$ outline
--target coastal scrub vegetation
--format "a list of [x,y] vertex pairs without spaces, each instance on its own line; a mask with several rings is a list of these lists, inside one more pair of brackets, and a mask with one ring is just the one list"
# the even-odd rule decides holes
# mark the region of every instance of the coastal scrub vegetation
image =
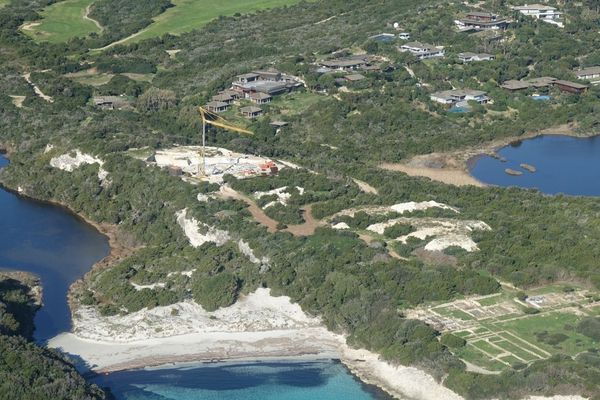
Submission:
[[[170,4],[159,0],[127,6],[117,15],[109,14],[114,1],[98,0],[92,12],[105,28],[102,33],[57,44],[38,44],[18,32],[21,24],[35,19],[48,0],[27,0],[5,6],[0,15],[0,40],[3,56],[0,62],[0,144],[10,149],[11,164],[0,173],[2,183],[41,200],[57,201],[93,220],[117,225],[143,247],[113,267],[93,271],[74,295],[82,306],[96,307],[107,316],[194,299],[209,311],[232,304],[239,296],[264,286],[299,303],[306,312],[321,317],[329,329],[348,334],[350,344],[377,352],[390,362],[419,366],[467,398],[517,398],[528,394],[575,393],[597,395],[600,370],[596,348],[573,357],[561,354],[489,375],[470,372],[456,354],[462,339],[441,334],[423,322],[406,318],[405,310],[420,304],[498,292],[502,280],[524,289],[565,280],[600,289],[597,242],[600,237],[600,207],[595,199],[544,195],[532,190],[450,186],[379,169],[381,162],[399,162],[418,154],[449,151],[568,124],[588,135],[600,133],[600,91],[597,86],[578,96],[547,89],[554,99],[547,104],[529,99],[531,92],[507,93],[497,86],[505,80],[548,75],[572,80],[572,68],[596,62],[600,39],[597,34],[598,10],[588,5],[564,5],[569,20],[564,31],[538,21],[517,17],[508,41],[490,41],[485,37],[454,32],[452,22],[467,6],[437,1],[402,0],[305,2],[285,8],[219,18],[200,29],[177,37],[168,35],[130,45],[116,45],[101,52],[88,50],[138,30]],[[228,185],[246,195],[283,187],[303,187],[304,193],[292,189],[289,204],[264,211],[282,225],[303,223],[301,209],[311,205],[313,217],[321,220],[348,208],[433,200],[458,208],[460,215],[432,209],[410,215],[485,221],[492,230],[472,232],[479,252],[447,251],[449,262],[435,263],[414,254],[423,244],[417,240],[398,247],[403,259],[391,257],[383,241],[367,243],[355,233],[319,226],[311,236],[295,236],[283,230],[271,233],[253,218],[244,202],[218,198],[199,203],[197,194],[212,195],[219,188],[208,184],[191,185],[130,155],[131,151],[201,143],[196,107],[229,85],[236,74],[270,66],[304,78],[311,101],[284,105],[296,109],[283,115],[289,125],[278,133],[269,126],[271,115],[246,124],[256,133],[252,139],[212,128],[206,134],[209,145],[291,161],[311,170],[284,169],[276,178],[240,180],[227,176]],[[347,52],[364,46],[386,59],[386,69],[365,73],[367,82],[342,90],[331,75],[317,75],[313,63],[338,51]],[[420,41],[446,45],[448,60],[419,62],[389,44],[369,42],[368,37],[387,29],[397,20]],[[429,99],[429,92],[454,87],[487,90],[495,104],[452,116]],[[221,246],[209,243],[193,248],[177,222],[175,214],[185,209],[196,220],[229,233],[229,240]],[[81,166],[70,173],[50,166],[50,158],[79,149],[102,159],[109,178],[99,181],[97,164]],[[151,84],[115,77],[106,85],[92,86],[76,82],[64,74],[92,69],[113,74],[154,74]],[[92,107],[92,95],[124,93],[136,108],[106,111]],[[497,53],[495,62],[465,65],[454,61],[457,52],[476,50]],[[339,220],[361,230],[385,217],[358,214]],[[399,225],[383,233],[390,237],[411,232],[412,227]],[[362,192],[351,178],[368,182],[379,194]],[[487,1],[483,6],[495,12],[510,13],[500,2]],[[31,71],[31,81],[55,102],[41,98],[23,76]],[[576,328],[586,336],[598,322],[592,319]],[[257,263],[240,249],[241,240],[253,250]],[[9,95],[27,96],[20,108]],[[13,349],[32,347],[11,341]]]
[[39,286],[39,279],[23,273],[0,273],[0,398],[8,400],[26,399],[69,400],[73,399],[92,400],[106,399],[107,395],[95,385],[90,385],[60,353],[38,346],[31,342],[34,328],[33,319],[41,300],[34,292],[34,287]]

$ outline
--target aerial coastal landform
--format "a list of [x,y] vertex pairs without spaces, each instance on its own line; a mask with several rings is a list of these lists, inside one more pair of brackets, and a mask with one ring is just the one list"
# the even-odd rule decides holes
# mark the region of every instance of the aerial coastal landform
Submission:
[[0,0],[0,399],[358,399],[447,400],[496,399],[600,400],[600,167],[600,7],[597,1],[527,3],[522,1],[314,0],[146,0]]

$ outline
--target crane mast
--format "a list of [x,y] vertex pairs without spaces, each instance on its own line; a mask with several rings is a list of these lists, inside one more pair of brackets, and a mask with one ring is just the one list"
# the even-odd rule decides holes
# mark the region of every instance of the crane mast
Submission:
[[206,152],[205,148],[206,142],[206,128],[207,124],[227,130],[246,135],[254,135],[254,133],[248,130],[232,125],[217,114],[207,110],[200,106],[198,109],[202,122],[202,147],[200,157],[201,157],[201,161],[198,172],[199,176],[206,176]]

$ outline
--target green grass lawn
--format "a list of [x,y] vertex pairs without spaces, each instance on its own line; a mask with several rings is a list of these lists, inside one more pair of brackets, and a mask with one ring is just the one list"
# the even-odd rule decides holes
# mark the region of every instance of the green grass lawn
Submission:
[[287,115],[295,115],[300,114],[305,111],[310,107],[319,102],[328,98],[325,96],[314,93],[304,91],[300,91],[278,96],[276,96],[271,104],[273,114],[278,114],[283,117]]
[[274,8],[299,2],[299,0],[222,0],[218,1],[208,0],[171,0],[175,6],[167,10],[162,14],[153,19],[156,21],[136,35],[124,43],[131,43],[146,39],[160,36],[166,33],[174,34],[176,35],[194,30],[221,16],[230,16],[238,13],[245,14],[264,9],[270,8]]
[[[497,324],[503,329],[511,332],[545,350],[551,353],[561,352],[573,356],[584,350],[598,346],[591,339],[574,331],[565,329],[565,325],[569,325],[575,327],[581,318],[578,315],[556,312],[542,314],[528,318]],[[569,338],[555,346],[537,341],[536,332],[546,331],[549,333],[563,333]]]
[[449,308],[443,307],[439,307],[441,308],[434,308],[435,311],[441,315],[446,316],[452,317],[463,320],[473,320],[474,318],[470,315],[460,310],[456,309]]
[[23,29],[24,33],[39,41],[46,41],[54,43],[64,42],[72,38],[85,36],[93,32],[100,32],[97,26],[91,21],[84,19],[85,10],[88,5],[92,4],[94,0],[65,0],[45,8],[42,12],[43,19],[36,25],[28,29]]
[[456,354],[457,356],[466,361],[486,369],[490,371],[500,371],[506,368],[506,366],[500,362],[490,359],[471,345],[467,345],[459,350]]
[[473,346],[484,351],[485,352],[493,356],[496,356],[502,353],[503,351],[483,340],[478,340],[480,341],[472,342],[471,345]]

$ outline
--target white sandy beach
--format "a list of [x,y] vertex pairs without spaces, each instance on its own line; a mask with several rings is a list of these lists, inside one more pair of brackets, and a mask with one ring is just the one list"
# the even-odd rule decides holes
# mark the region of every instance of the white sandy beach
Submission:
[[408,367],[395,367],[379,360],[377,355],[365,350],[355,350],[348,347],[343,336],[331,333],[323,327],[320,320],[306,315],[297,304],[291,303],[289,297],[272,297],[269,289],[260,289],[242,298],[233,306],[210,313],[191,301],[169,306],[145,310],[125,316],[102,317],[91,308],[82,307],[73,314],[73,333],[64,333],[50,340],[49,347],[60,349],[79,361],[79,368],[102,372],[162,365],[177,362],[206,361],[245,359],[264,359],[284,357],[300,357],[341,359],[358,376],[366,382],[381,386],[396,398],[407,399],[432,400],[447,399],[452,400],[462,398],[434,381],[432,377],[417,369]]
[[[280,358],[341,359],[363,382],[379,386],[396,398],[416,400],[458,400],[462,398],[434,380],[429,374],[412,367],[394,366],[380,360],[378,355],[367,350],[349,348],[343,336],[332,333],[322,326],[321,321],[304,313],[298,305],[293,303],[285,296],[273,297],[268,288],[259,290],[241,298],[235,305],[212,312],[207,312],[194,302],[188,301],[165,307],[144,310],[124,316],[102,317],[93,308],[82,307],[73,314],[73,333],[64,333],[50,340],[48,347],[60,349],[75,358],[80,369],[103,372],[163,365],[182,362],[208,362],[234,360],[258,360]],[[580,400],[580,397],[556,397],[555,400]],[[530,400],[543,400],[538,396]]]

